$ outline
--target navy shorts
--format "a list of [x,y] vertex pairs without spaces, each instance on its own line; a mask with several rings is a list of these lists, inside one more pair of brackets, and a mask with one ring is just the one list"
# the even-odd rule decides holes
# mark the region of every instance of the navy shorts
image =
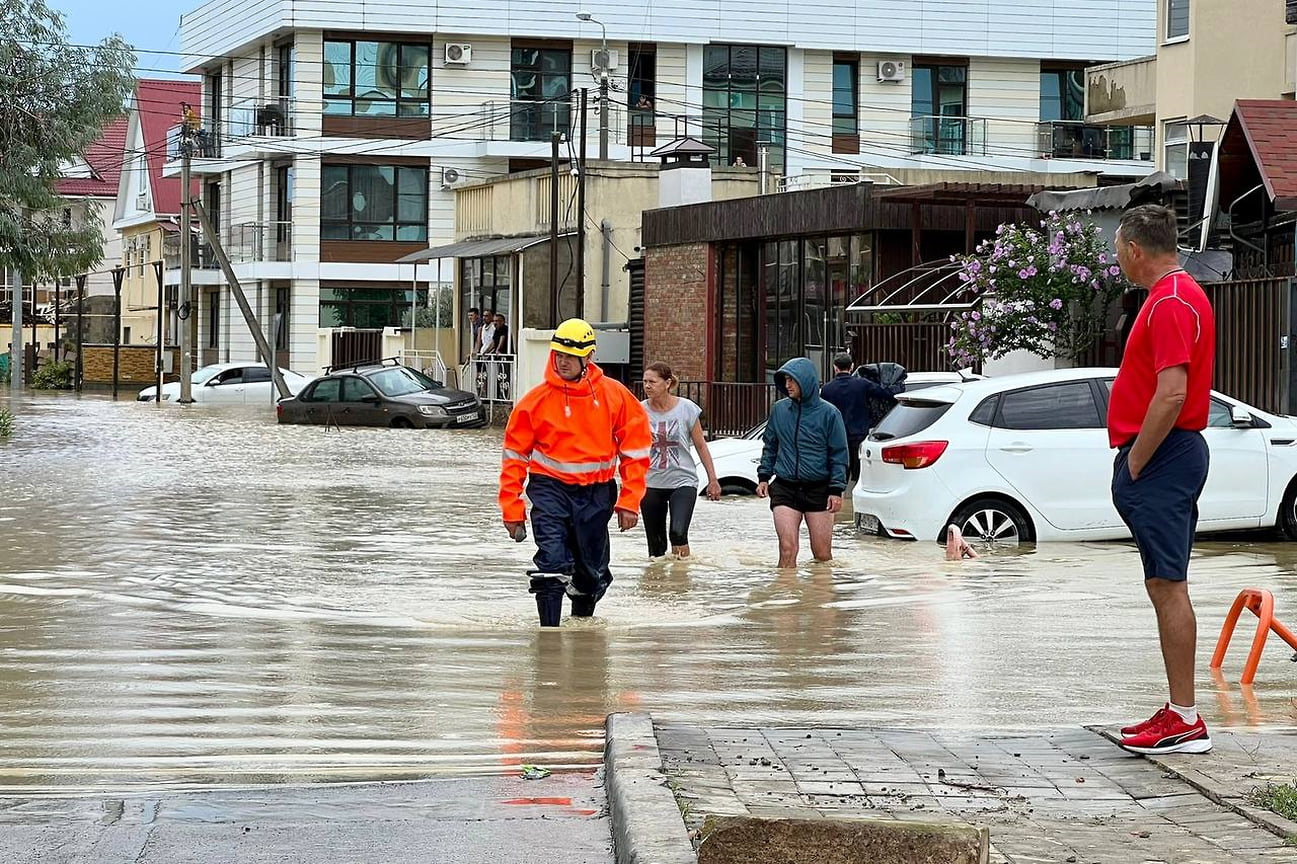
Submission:
[[1203,436],[1197,431],[1173,429],[1145,467],[1137,480],[1132,480],[1127,465],[1131,445],[1120,447],[1115,460],[1112,484],[1112,498],[1118,512],[1130,530],[1139,549],[1146,580],[1156,578],[1172,581],[1183,581],[1187,578],[1189,561],[1198,518],[1198,501],[1208,476],[1209,452]]

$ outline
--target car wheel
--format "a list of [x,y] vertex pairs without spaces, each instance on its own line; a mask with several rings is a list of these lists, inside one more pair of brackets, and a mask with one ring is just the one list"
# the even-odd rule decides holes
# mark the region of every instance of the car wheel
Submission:
[[722,495],[755,495],[756,489],[743,481],[733,480],[721,480],[720,485]]
[[[1033,540],[1033,531],[1030,521],[1018,506],[1010,502],[994,498],[980,498],[967,503],[956,512],[950,522],[958,526],[969,542],[992,546],[1014,546]],[[945,531],[943,526],[942,536],[937,539],[944,541]]]
[[399,416],[392,419],[391,424],[390,423],[391,428],[406,429],[413,428],[413,425],[409,419]]
[[1297,541],[1297,478],[1293,478],[1281,502],[1278,523],[1286,538],[1293,541]]

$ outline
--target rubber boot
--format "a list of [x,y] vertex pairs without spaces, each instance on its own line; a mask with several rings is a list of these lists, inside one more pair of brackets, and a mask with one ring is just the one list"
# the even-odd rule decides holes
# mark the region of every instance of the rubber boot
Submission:
[[572,597],[572,617],[590,617],[594,615],[595,609],[599,598],[589,595],[578,595]]
[[551,592],[536,593],[536,603],[541,627],[559,627],[562,615],[563,596],[561,592]]

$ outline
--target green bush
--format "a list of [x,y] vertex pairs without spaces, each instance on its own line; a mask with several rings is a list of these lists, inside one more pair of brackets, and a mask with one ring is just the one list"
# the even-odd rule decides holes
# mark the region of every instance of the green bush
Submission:
[[73,369],[72,364],[65,361],[49,362],[41,366],[34,376],[32,382],[33,389],[42,390],[72,390]]
[[0,438],[8,437],[12,433],[13,425],[13,415],[6,409],[0,407]]

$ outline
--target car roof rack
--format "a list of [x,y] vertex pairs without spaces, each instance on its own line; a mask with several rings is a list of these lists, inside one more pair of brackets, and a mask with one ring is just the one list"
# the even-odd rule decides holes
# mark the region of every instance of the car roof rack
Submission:
[[363,368],[401,366],[401,357],[393,357],[365,360],[343,364],[324,366],[324,374],[328,375],[336,372],[345,371],[357,372]]

